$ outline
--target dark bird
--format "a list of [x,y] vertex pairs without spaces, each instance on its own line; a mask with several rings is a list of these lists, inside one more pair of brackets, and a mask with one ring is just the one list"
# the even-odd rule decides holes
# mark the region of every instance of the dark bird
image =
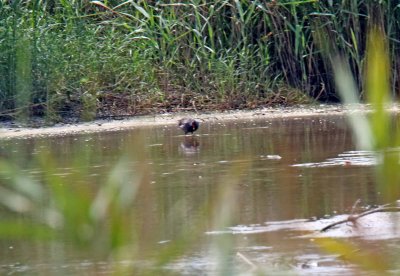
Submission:
[[191,133],[195,132],[199,127],[199,122],[193,119],[189,118],[182,118],[184,119],[180,119],[178,123],[178,126],[184,131],[185,135],[190,132]]

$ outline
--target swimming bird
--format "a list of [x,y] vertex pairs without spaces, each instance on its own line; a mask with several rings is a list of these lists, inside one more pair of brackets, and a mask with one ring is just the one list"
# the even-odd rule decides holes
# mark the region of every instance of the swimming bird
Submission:
[[191,133],[195,132],[199,127],[199,122],[193,119],[189,118],[183,118],[178,121],[178,126],[184,131],[185,135],[190,132]]

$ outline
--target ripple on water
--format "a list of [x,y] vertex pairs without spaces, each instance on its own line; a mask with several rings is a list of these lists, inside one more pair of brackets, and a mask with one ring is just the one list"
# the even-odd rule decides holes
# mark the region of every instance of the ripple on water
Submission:
[[368,240],[377,240],[400,239],[400,227],[398,227],[400,220],[400,214],[396,212],[376,212],[359,218],[355,224],[349,222],[340,224],[324,232],[320,231],[325,227],[336,222],[348,219],[349,215],[344,214],[322,219],[313,220],[305,219],[298,219],[282,221],[273,221],[262,224],[248,225],[239,225],[226,228],[227,229],[205,232],[209,235],[234,234],[240,234],[244,235],[282,231],[291,231],[299,234],[294,237],[301,238],[317,238],[321,237],[344,238],[357,237]]
[[302,163],[292,165],[292,167],[304,167],[308,168],[319,167],[344,166],[373,166],[378,164],[377,157],[375,153],[371,151],[350,151],[339,154],[334,158],[329,158],[324,161],[320,162],[316,162]]

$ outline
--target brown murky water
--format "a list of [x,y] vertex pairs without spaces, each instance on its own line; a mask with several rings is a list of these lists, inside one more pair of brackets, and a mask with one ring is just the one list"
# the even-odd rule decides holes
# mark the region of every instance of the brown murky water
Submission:
[[[136,214],[138,227],[139,245],[142,257],[140,261],[129,259],[117,261],[123,266],[146,266],[163,247],[179,243],[185,236],[185,250],[177,258],[163,266],[165,271],[175,274],[211,274],[217,271],[226,274],[251,272],[256,267],[275,272],[290,271],[300,274],[354,274],[354,267],[321,250],[310,238],[301,237],[305,232],[283,227],[276,230],[266,227],[279,221],[295,224],[300,219],[319,218],[349,213],[355,201],[360,198],[363,206],[382,203],[374,183],[374,169],[375,161],[371,153],[356,151],[350,131],[344,118],[339,116],[324,118],[273,119],[212,123],[203,122],[195,136],[184,136],[177,127],[142,128],[113,133],[40,139],[25,139],[1,142],[0,154],[20,167],[22,173],[40,182],[44,168],[37,165],[36,157],[44,153],[51,153],[58,177],[69,179],[70,185],[88,187],[95,191],[104,184],[111,170],[123,156],[128,164],[127,169],[141,176],[132,213]],[[18,272],[28,274],[108,273],[113,271],[114,265],[110,259],[96,253],[76,249],[68,240],[25,242],[3,237],[1,244],[0,272],[12,274]],[[350,242],[367,244],[372,248],[380,248],[387,242],[374,239],[353,238]],[[227,258],[217,259],[219,249],[226,252]],[[2,214],[10,214],[3,209]]]

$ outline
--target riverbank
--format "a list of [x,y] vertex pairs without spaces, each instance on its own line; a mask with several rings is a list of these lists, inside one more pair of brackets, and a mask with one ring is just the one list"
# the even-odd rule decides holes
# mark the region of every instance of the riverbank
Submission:
[[[350,106],[340,105],[300,105],[302,106],[284,107],[275,107],[250,110],[243,110],[219,112],[189,113],[171,113],[143,116],[139,116],[115,119],[105,119],[79,123],[69,124],[58,124],[48,127],[27,127],[14,122],[4,122],[0,124],[0,139],[10,139],[15,138],[24,139],[36,137],[61,136],[100,132],[108,132],[117,131],[139,127],[147,127],[169,125],[177,124],[178,119],[184,117],[192,117],[204,122],[209,122],[233,120],[246,119],[256,119],[293,118],[309,116],[323,116],[344,115],[355,112],[366,112],[370,111],[369,106],[365,105]],[[389,108],[391,112],[399,112],[400,108],[396,105]]]

